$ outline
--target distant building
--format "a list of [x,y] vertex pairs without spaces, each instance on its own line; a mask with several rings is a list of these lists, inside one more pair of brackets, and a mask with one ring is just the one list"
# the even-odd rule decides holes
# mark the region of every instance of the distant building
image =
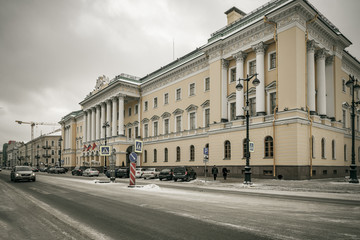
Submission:
[[[141,78],[122,74],[110,80],[104,76],[97,79],[95,89],[80,102],[82,110],[71,113],[61,120],[65,162],[67,167],[96,164],[102,167],[109,164],[99,153],[99,146],[106,143],[116,151],[116,166],[129,166],[129,154],[133,151],[134,139],[141,139],[145,144],[137,164],[144,167],[168,168],[183,165],[193,166],[199,175],[204,174],[203,151],[205,147],[209,149],[209,165],[227,166],[233,176],[244,177],[246,128],[245,115],[245,96],[249,95],[250,129],[250,141],[254,143],[254,151],[251,155],[250,163],[254,177],[283,177],[287,179],[302,179],[344,176],[348,174],[351,157],[350,105],[352,96],[345,84],[350,74],[360,79],[360,62],[345,50],[352,43],[329,20],[307,1],[274,0],[247,14],[234,7],[227,11],[228,24],[211,35],[207,43],[186,55]],[[246,92],[246,83],[240,82],[245,88],[237,91],[238,80],[256,73],[260,83],[257,87],[250,84]],[[360,113],[356,112],[356,144],[357,164],[360,160],[359,123]],[[359,100],[358,90],[354,99]]]

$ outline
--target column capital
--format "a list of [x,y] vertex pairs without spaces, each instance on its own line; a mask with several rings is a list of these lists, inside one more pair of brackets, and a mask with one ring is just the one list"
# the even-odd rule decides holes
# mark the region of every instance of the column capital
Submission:
[[121,98],[123,99],[127,96],[125,94],[119,94],[116,96],[120,99]]
[[333,63],[334,61],[334,55],[332,55],[325,58],[327,59],[325,61],[326,65],[329,65]]
[[317,50],[315,56],[316,59],[323,59],[325,60],[327,52],[329,52],[324,48]]
[[96,109],[100,109],[101,107],[101,103],[97,104],[95,107]]
[[236,62],[241,61],[243,62],[246,58],[247,57],[247,53],[243,52],[244,51],[240,51],[232,55],[233,57],[236,61]]
[[229,66],[229,62],[230,64],[229,60],[223,59],[222,60],[222,67],[224,68],[228,68]]
[[101,107],[102,107],[106,105],[106,102],[104,101],[99,104]]
[[260,42],[256,44],[251,46],[253,50],[257,53],[265,53],[266,49],[267,49],[268,45],[263,42]]
[[314,52],[316,47],[317,42],[316,44],[315,40],[310,40],[308,41],[307,42],[307,51],[310,52]]

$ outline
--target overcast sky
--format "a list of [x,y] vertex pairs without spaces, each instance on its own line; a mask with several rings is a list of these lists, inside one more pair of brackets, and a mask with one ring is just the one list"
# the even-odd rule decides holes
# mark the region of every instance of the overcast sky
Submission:
[[[87,0],[0,0],[0,144],[13,140],[26,142],[30,140],[30,125],[18,125],[14,120],[56,123],[64,116],[72,111],[81,109],[79,103],[94,88],[97,77],[105,75],[111,79],[115,76],[124,73],[142,77],[173,61],[173,41],[175,48],[175,59],[205,44],[212,33],[226,25],[226,17],[224,12],[234,6],[248,13],[266,3],[266,0]],[[309,0],[312,4],[336,26],[354,44],[347,49],[354,56],[360,60],[360,33],[359,29],[360,17],[360,0]],[[36,127],[35,136],[55,130],[55,127]]]

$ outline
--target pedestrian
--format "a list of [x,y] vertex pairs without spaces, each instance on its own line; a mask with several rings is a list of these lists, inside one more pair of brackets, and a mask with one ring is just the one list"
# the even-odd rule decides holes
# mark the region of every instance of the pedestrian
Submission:
[[222,170],[223,175],[224,179],[225,180],[226,180],[228,173],[228,171],[226,167],[225,166]]
[[212,169],[212,172],[214,179],[215,182],[218,172],[218,168],[214,165]]

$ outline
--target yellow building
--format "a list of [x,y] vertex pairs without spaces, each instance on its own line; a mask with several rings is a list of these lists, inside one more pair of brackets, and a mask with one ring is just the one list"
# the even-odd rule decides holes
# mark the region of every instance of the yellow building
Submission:
[[[351,158],[350,106],[351,102],[350,89],[345,86],[350,74],[360,78],[360,62],[345,50],[351,43],[333,24],[307,1],[274,0],[247,14],[234,7],[225,12],[229,24],[212,34],[207,43],[186,55],[141,78],[122,74],[110,80],[104,76],[98,78],[94,90],[80,102],[82,110],[62,120],[65,156],[68,160],[65,166],[70,167],[94,164],[100,167],[110,164],[99,153],[99,146],[108,143],[116,152],[116,166],[129,166],[128,154],[133,151],[134,139],[141,139],[144,144],[144,151],[139,157],[138,166],[163,168],[181,165],[193,166],[199,175],[204,175],[203,148],[209,148],[209,164],[230,169],[232,176],[244,177],[246,126],[245,115],[246,95],[249,99],[250,129],[250,141],[254,143],[254,151],[251,155],[250,162],[253,177],[283,177],[287,179],[300,179],[347,176]],[[243,79],[256,73],[260,83],[256,88],[250,81],[247,92],[246,82],[240,81],[244,88],[237,90],[238,79]],[[360,146],[358,140],[360,114],[356,112],[356,160],[359,164]],[[360,99],[357,90],[354,98]]]

